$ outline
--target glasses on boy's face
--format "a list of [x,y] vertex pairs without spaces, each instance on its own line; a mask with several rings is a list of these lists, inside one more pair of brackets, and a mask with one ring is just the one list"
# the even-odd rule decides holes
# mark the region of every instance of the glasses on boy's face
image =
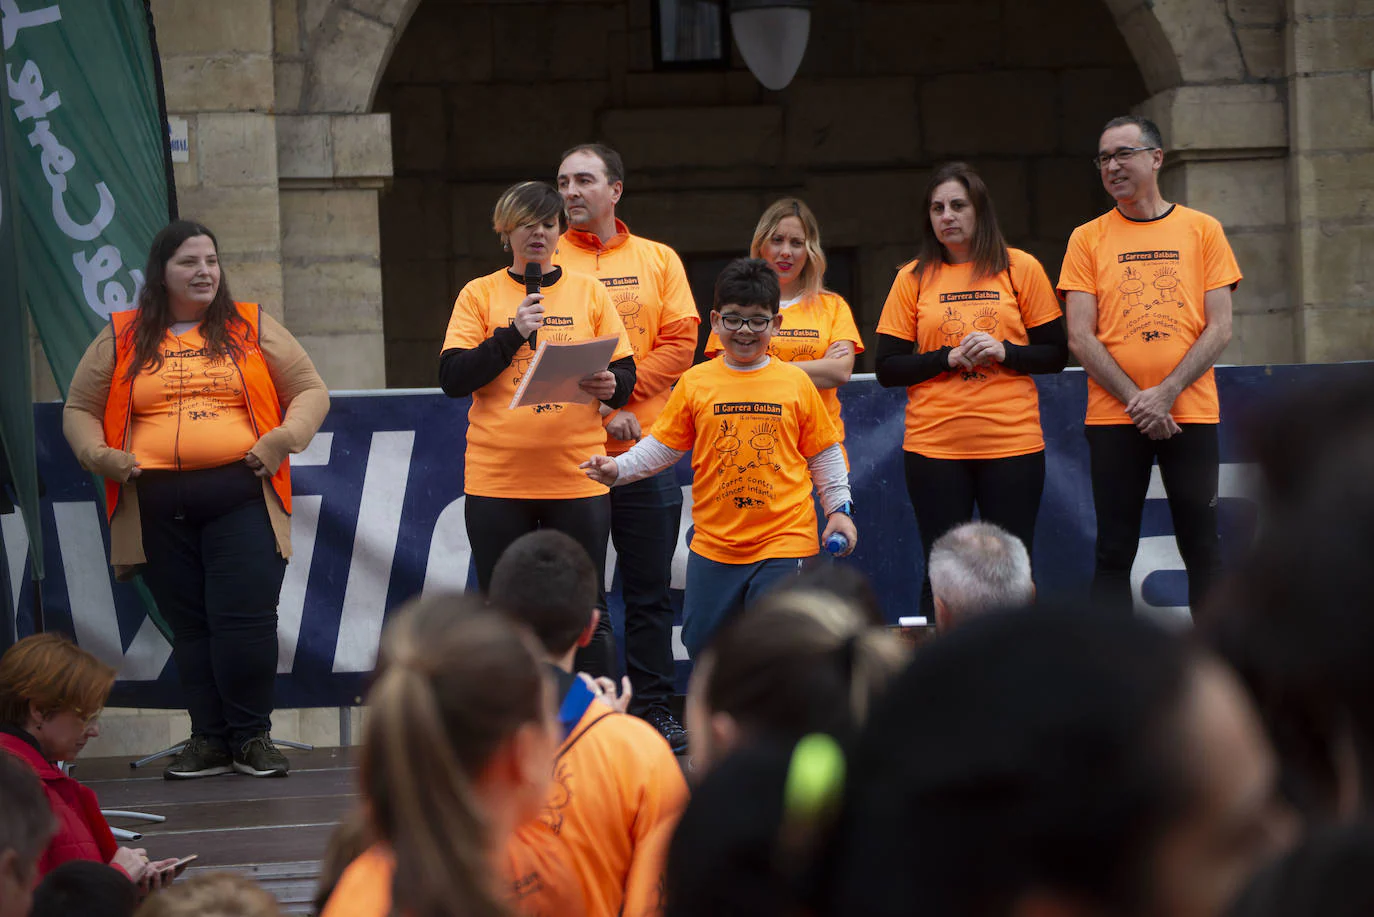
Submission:
[[1125,147],[1109,153],[1102,153],[1092,159],[1093,166],[1100,170],[1104,170],[1110,166],[1113,161],[1123,165],[1136,154],[1141,152],[1152,151],[1160,148],[1146,146],[1144,147]]
[[751,316],[747,318],[736,313],[721,313],[719,317],[722,326],[728,331],[738,331],[746,325],[751,332],[760,333],[766,330],[771,324],[773,320],[771,316]]

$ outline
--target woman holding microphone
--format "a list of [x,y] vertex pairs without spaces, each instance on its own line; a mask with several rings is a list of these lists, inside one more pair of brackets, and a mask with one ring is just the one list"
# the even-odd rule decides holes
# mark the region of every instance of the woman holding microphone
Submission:
[[[946,531],[972,518],[975,505],[981,518],[1009,530],[1031,550],[1045,475],[1044,440],[1040,424],[1037,389],[1029,374],[1060,372],[1068,359],[1067,337],[1058,300],[1040,263],[1030,254],[1006,245],[988,192],[980,176],[965,163],[949,163],[936,170],[925,191],[922,243],[916,259],[899,269],[878,323],[877,377],[881,385],[908,387],[904,444],[905,476],[927,563],[933,543]],[[921,610],[933,622],[933,602],[928,576],[922,585]]]
[[[552,266],[555,246],[567,223],[560,194],[548,183],[528,181],[513,186],[501,195],[493,212],[493,226],[512,258],[511,267],[468,282],[454,304],[440,359],[440,385],[450,397],[472,396],[465,459],[465,517],[479,588],[485,593],[497,560],[506,547],[522,535],[542,527],[563,531],[582,544],[603,571],[611,516],[607,488],[589,480],[577,467],[587,454],[604,454],[605,436],[597,401],[618,409],[628,401],[636,381],[632,349],[615,305],[599,280]],[[606,335],[619,335],[609,368],[581,379],[580,388],[596,400],[586,403],[544,404],[509,408],[539,340],[581,341]],[[539,267],[539,292],[527,293],[525,276],[532,265]],[[609,626],[603,644],[610,653]]]

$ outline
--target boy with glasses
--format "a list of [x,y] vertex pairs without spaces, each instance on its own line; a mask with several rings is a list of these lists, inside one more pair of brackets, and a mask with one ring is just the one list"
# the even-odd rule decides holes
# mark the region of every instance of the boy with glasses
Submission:
[[1163,199],[1157,183],[1165,152],[1158,128],[1148,119],[1126,116],[1107,122],[1093,162],[1116,208],[1075,230],[1069,242],[1058,287],[1065,299],[1070,349],[1090,376],[1086,422],[1097,530],[1094,600],[1126,610],[1132,606],[1131,570],[1138,546],[1143,509],[1153,463],[1158,459],[1180,553],[1188,573],[1190,606],[1195,614],[1221,566],[1217,527],[1219,407],[1213,367],[1231,337],[1232,292],[1242,276],[1220,223],[1213,217]]
[[727,266],[716,281],[711,323],[724,351],[722,358],[694,366],[683,375],[650,434],[620,457],[593,456],[581,465],[589,477],[611,487],[627,484],[670,466],[688,451],[692,451],[694,532],[688,560],[682,641],[693,658],[708,644],[712,635],[738,608],[754,602],[782,578],[798,573],[804,560],[818,553],[812,490],[818,491],[827,520],[821,543],[838,534],[845,539],[840,554],[851,553],[857,542],[847,472],[836,431],[815,385],[798,367],[769,357],[768,342],[780,326],[778,278],[765,261],[740,258]]

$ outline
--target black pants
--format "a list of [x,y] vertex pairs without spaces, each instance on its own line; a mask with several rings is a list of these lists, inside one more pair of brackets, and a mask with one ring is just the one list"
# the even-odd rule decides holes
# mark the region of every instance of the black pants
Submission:
[[611,490],[611,536],[618,555],[621,587],[625,608],[625,647],[626,669],[633,690],[631,711],[642,716],[655,706],[667,711],[674,688],[675,665],[672,650],[673,613],[670,596],[671,566],[680,527],[682,496],[672,467],[651,477]]
[[[933,544],[942,535],[956,526],[972,519],[975,505],[982,520],[998,525],[1023,541],[1028,552],[1032,552],[1036,520],[1043,490],[1045,473],[1044,450],[1030,454],[997,459],[935,459],[904,451],[906,482],[921,538],[927,569]],[[934,622],[933,596],[927,575],[923,581],[920,607],[928,622]]]
[[220,738],[235,746],[252,736],[269,731],[277,660],[277,604],[287,562],[279,554],[264,498],[262,481],[242,462],[218,468],[193,471],[145,471],[136,481],[146,562],[143,578],[173,633],[173,650],[194,734]]
[[602,612],[592,643],[578,653],[577,667],[593,675],[610,675],[616,670],[614,637],[606,608],[604,592],[604,572],[610,527],[610,499],[607,495],[570,499],[518,499],[468,495],[465,504],[465,521],[479,588],[484,594],[489,590],[491,577],[498,560],[507,547],[523,535],[544,528],[561,531],[580,543],[587,551],[597,572],[598,593],[596,605]]
[[1142,516],[1152,466],[1157,458],[1175,532],[1176,543],[1188,574],[1190,607],[1197,611],[1220,571],[1220,549],[1217,521],[1219,450],[1216,424],[1181,424],[1183,432],[1165,440],[1151,440],[1131,424],[1086,426],[1085,430],[1090,452],[1092,489],[1097,523],[1096,562],[1092,590],[1093,602],[1124,610],[1133,608],[1130,576],[1139,541]]

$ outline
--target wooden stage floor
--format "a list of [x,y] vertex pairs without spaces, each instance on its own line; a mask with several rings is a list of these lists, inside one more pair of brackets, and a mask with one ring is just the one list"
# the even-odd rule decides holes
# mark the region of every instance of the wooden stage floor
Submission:
[[308,914],[321,858],[333,828],[357,801],[356,748],[319,748],[309,752],[286,749],[293,769],[286,779],[254,778],[236,774],[185,781],[166,781],[160,775],[166,759],[132,770],[128,758],[79,759],[72,775],[95,791],[102,808],[134,810],[167,816],[163,824],[149,824],[111,817],[111,825],[143,833],[143,839],[120,843],[145,848],[152,859],[199,854],[199,858],[187,875],[224,869],[243,872],[255,878],[278,897],[288,914]]

